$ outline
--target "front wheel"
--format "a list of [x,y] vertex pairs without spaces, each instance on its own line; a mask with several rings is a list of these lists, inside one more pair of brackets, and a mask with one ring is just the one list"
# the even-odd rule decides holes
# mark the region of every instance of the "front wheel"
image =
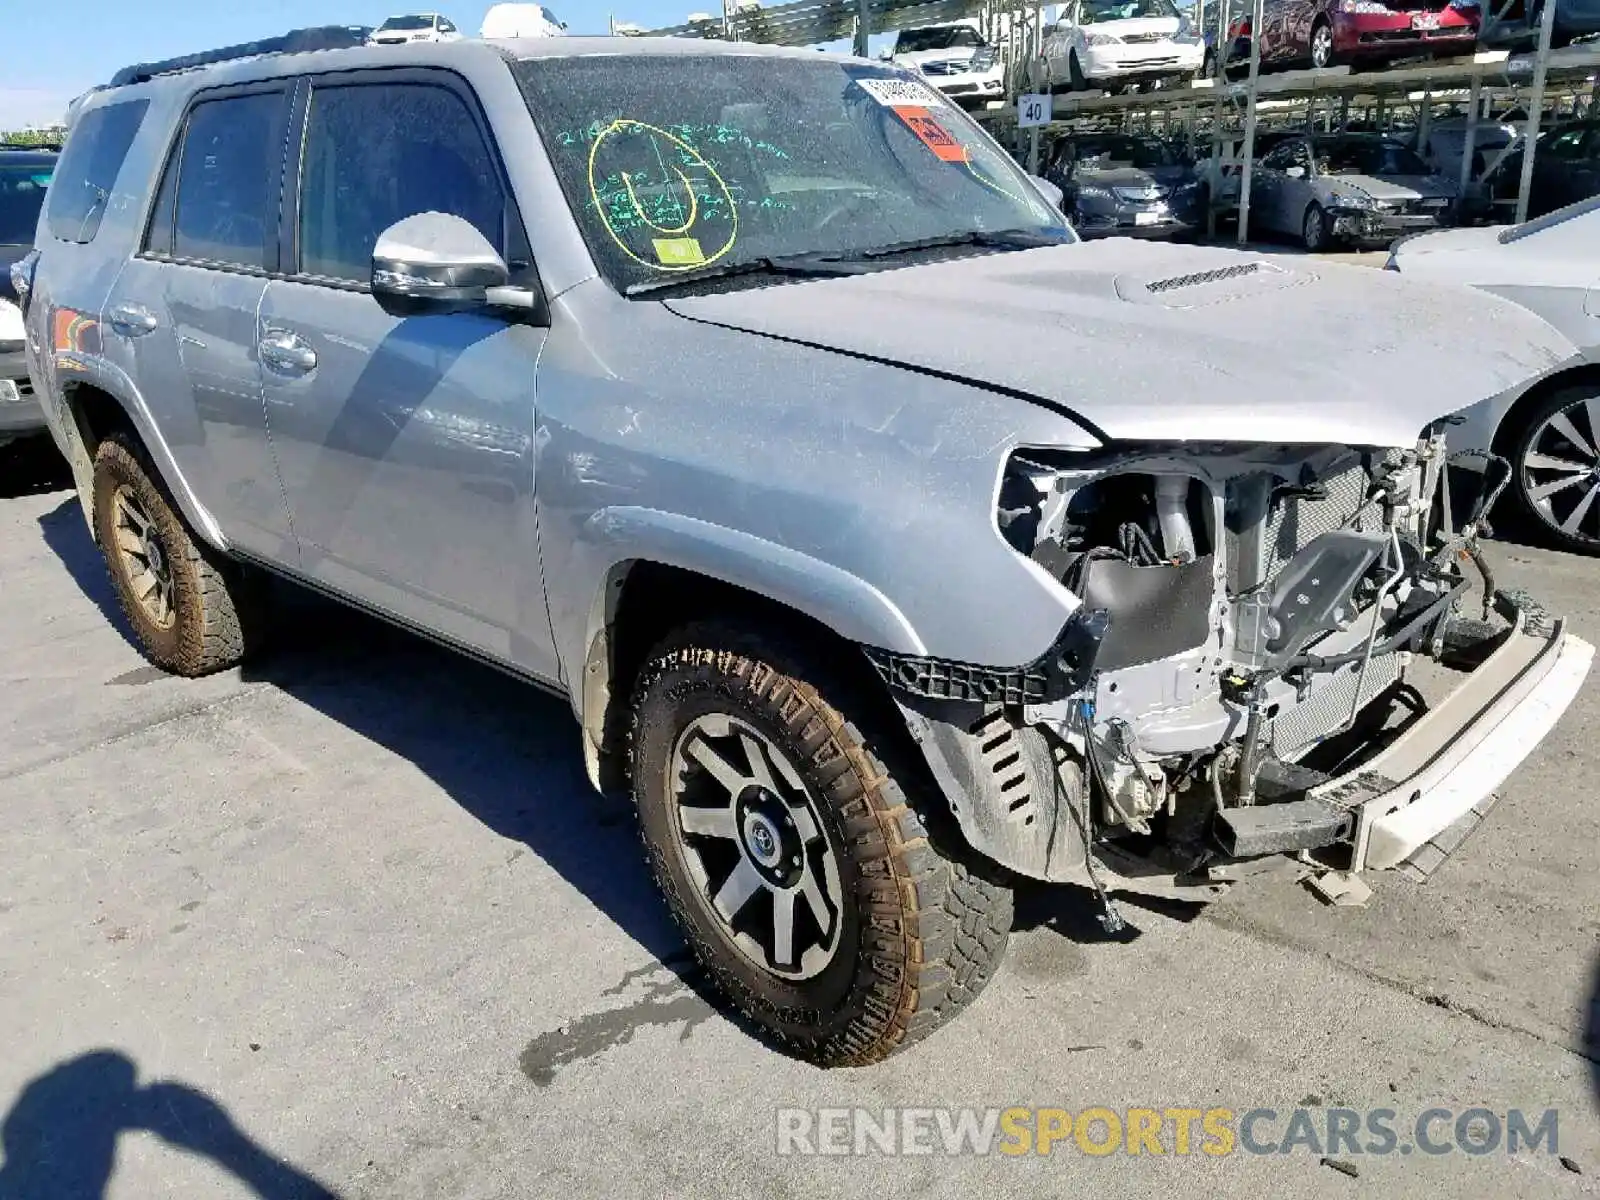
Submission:
[[1310,41],[1310,60],[1313,68],[1327,68],[1335,65],[1335,57],[1334,40],[1331,27],[1327,22],[1321,21],[1312,30]]
[[1069,53],[1068,70],[1070,91],[1079,92],[1086,90],[1088,86],[1088,82],[1075,51]]
[[1530,414],[1510,456],[1515,473],[1511,491],[1524,515],[1535,520],[1562,549],[1592,555],[1600,554],[1600,400],[1588,386],[1557,391]]
[[654,654],[636,689],[632,749],[633,790],[648,862],[697,958],[739,1009],[799,1056],[826,1066],[874,1063],[947,1022],[981,991],[1001,959],[1011,923],[1012,895],[939,852],[908,796],[918,783],[845,714],[862,706],[848,686],[825,680],[782,644],[738,627],[708,624],[691,627]]
[[1303,220],[1302,238],[1304,247],[1308,253],[1319,253],[1326,249],[1330,240],[1327,215],[1317,203],[1312,203],[1306,210]]

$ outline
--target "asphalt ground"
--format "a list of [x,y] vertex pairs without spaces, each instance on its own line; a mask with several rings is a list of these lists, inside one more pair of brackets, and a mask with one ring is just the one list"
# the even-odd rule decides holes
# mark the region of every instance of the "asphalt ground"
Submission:
[[[970,1196],[1566,1197],[1600,1192],[1600,886],[1595,868],[1600,692],[1593,683],[1517,774],[1483,828],[1424,886],[1384,875],[1365,908],[1330,908],[1299,884],[1241,886],[1210,908],[1126,901],[1127,932],[1107,938],[1082,892],[1026,891],[1006,964],[980,1001],[950,1028],[879,1068],[825,1073],[778,1055],[720,1009],[693,968],[650,885],[626,808],[594,797],[583,780],[577,732],[567,705],[365,618],[292,594],[280,608],[277,650],[258,665],[196,682],[164,677],[131,646],[63,468],[38,447],[0,463],[0,916],[0,1198],[338,1195],[344,1198]],[[1290,1153],[1190,1153],[1087,1154],[1069,1137],[1044,1154],[779,1154],[779,1109],[798,1109],[822,1143],[822,1108],[944,1107],[1178,1108],[1274,1111],[1253,1127],[1256,1146],[1286,1140],[1294,1111],[1393,1109],[1394,1153],[1335,1153],[1351,1177],[1302,1140]],[[1506,585],[1526,588],[1592,640],[1600,635],[1598,564],[1509,541],[1492,549]],[[1450,1144],[1454,1115],[1474,1107],[1558,1116],[1558,1152],[1404,1153],[1418,1115],[1438,1107],[1429,1145]],[[1488,1139],[1481,1114],[1466,1133]]]

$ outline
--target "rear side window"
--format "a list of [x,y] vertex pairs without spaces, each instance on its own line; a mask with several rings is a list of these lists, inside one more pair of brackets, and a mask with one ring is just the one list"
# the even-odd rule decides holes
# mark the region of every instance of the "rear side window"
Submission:
[[[191,111],[182,143],[177,150],[175,209],[171,217],[172,255],[180,259],[258,270],[267,268],[270,241],[276,243],[282,156],[281,119],[285,98],[280,92],[243,95],[202,102]],[[159,206],[151,230],[152,239],[164,234],[166,218]],[[153,244],[149,248],[159,253],[164,248]]]
[[118,175],[150,104],[147,100],[133,100],[98,107],[81,116],[73,130],[59,162],[49,194],[46,223],[51,236],[66,242],[89,243],[96,235]]
[[392,224],[414,214],[431,211],[455,214],[473,223],[502,254],[506,254],[505,235],[507,200],[496,164],[465,101],[449,88],[424,84],[400,83],[317,87],[312,95],[303,150],[298,239],[301,273],[360,284],[370,281],[372,253],[379,235]]

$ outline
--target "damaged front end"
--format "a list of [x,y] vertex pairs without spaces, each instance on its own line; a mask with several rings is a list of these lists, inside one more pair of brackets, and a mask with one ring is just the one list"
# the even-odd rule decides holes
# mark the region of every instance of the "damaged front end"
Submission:
[[[1333,446],[1149,445],[1093,454],[1022,449],[1007,462],[996,513],[1001,535],[1080,602],[1053,646],[1036,661],[1007,669],[870,651],[973,847],[1010,870],[1035,879],[1198,896],[1262,870],[1405,868],[1426,876],[1486,813],[1495,789],[1564,712],[1589,669],[1593,648],[1497,589],[1477,543],[1486,495],[1458,533],[1452,529],[1442,424],[1408,450]],[[1449,696],[1430,705],[1411,680],[1419,665],[1461,671]],[[1463,613],[1464,592],[1479,584],[1481,615]]]

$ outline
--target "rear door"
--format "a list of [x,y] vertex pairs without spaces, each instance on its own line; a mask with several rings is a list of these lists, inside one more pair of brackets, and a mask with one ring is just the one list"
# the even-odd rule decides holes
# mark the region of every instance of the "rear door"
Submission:
[[108,335],[132,361],[128,374],[139,381],[181,470],[231,545],[264,558],[293,565],[298,559],[266,426],[256,345],[258,313],[268,274],[278,267],[277,235],[290,85],[279,82],[199,93],[181,121],[138,252],[122,273],[103,314]]
[[419,626],[552,679],[557,673],[543,600],[533,516],[534,375],[547,330],[492,311],[406,316],[387,312],[370,292],[371,260],[376,238],[393,222],[423,211],[459,215],[480,230],[510,264],[513,284],[529,281],[533,270],[523,222],[475,95],[459,77],[439,70],[396,69],[314,77],[309,82],[295,181],[286,215],[284,276],[268,284],[261,310],[265,397],[305,570],[312,578]]

